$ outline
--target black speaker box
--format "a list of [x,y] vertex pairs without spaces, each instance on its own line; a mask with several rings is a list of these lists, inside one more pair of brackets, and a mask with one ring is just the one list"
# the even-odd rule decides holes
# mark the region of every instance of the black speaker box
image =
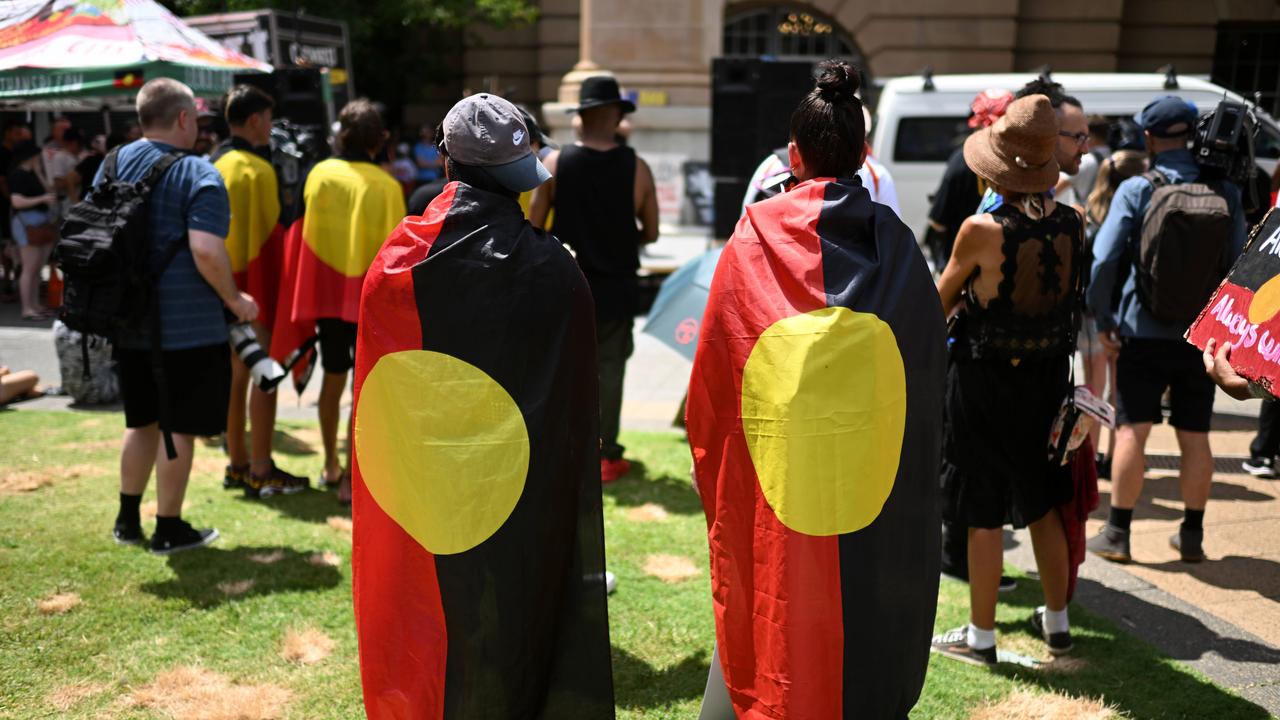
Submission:
[[283,117],[298,125],[325,126],[328,122],[327,111],[321,86],[325,79],[318,69],[282,68],[267,74],[248,74],[236,76],[236,82],[254,85],[271,94],[276,102],[274,117]]

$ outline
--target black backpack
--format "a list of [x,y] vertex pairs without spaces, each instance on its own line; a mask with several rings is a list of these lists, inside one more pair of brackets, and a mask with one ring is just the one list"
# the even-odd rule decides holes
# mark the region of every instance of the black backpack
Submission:
[[84,334],[101,336],[115,342],[122,331],[143,329],[154,322],[152,314],[156,284],[160,275],[186,242],[180,242],[167,249],[158,267],[152,267],[148,209],[150,193],[167,170],[186,154],[178,151],[168,153],[159,159],[139,183],[119,181],[117,174],[117,147],[103,160],[102,180],[91,189],[84,199],[70,208],[63,222],[54,257],[64,276],[63,303],[60,318],[70,329]]
[[1136,266],[1137,290],[1143,304],[1159,321],[1185,327],[1193,322],[1227,273],[1229,252],[1233,222],[1222,184],[1219,180],[1171,184],[1161,172],[1154,170],[1143,175],[1155,188],[1143,220]]

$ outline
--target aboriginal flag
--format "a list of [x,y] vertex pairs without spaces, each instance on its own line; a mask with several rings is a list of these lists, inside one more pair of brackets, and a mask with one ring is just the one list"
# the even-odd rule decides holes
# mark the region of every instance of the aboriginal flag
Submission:
[[593,300],[573,257],[553,238],[525,221],[518,203],[455,181],[418,217],[407,218],[391,235],[368,273],[361,304],[355,380],[354,594],[365,705],[369,718],[555,718],[614,718],[605,588]]
[[226,246],[237,288],[250,294],[257,302],[260,310],[257,322],[268,329],[272,328],[282,272],[284,229],[279,225],[280,209],[276,174],[271,164],[248,147],[235,142],[239,138],[233,138],[233,144],[224,147],[214,163],[222,176],[228,193],[231,215]]
[[[315,335],[315,320],[328,318],[357,323],[362,285],[366,273],[381,246],[406,213],[402,189],[396,180],[372,162],[333,157],[317,164],[308,175],[304,190],[305,212],[293,223],[285,238],[282,265],[282,278],[271,345],[271,355],[281,361]],[[305,369],[305,363],[298,364],[294,372]]]
[[918,698],[925,676],[936,604],[940,551],[938,498],[946,333],[938,294],[912,234],[889,208],[873,203],[858,180],[817,179],[748,207],[718,265],[705,314],[689,391],[687,422],[697,482],[707,519],[719,655],[729,695],[740,719],[806,719],[905,717]]

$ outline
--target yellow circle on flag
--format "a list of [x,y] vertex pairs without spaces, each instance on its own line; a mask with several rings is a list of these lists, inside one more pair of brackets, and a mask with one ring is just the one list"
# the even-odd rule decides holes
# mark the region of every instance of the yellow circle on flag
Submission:
[[1253,296],[1248,307],[1247,313],[1248,321],[1252,324],[1262,324],[1274,317],[1280,309],[1280,275],[1266,281]]
[[833,306],[777,321],[761,334],[744,367],[742,385],[742,425],[749,452],[765,498],[780,521],[794,531],[817,537],[851,533],[869,525],[878,517],[892,489],[898,471],[906,417],[906,388],[903,362],[891,327],[874,315]]
[[465,552],[485,541],[507,521],[522,493],[528,471],[530,446],[522,413],[508,392],[479,368],[451,356],[431,351],[413,350],[387,354],[380,358],[364,382],[357,411],[354,440],[362,477],[376,503],[431,554],[444,555]]

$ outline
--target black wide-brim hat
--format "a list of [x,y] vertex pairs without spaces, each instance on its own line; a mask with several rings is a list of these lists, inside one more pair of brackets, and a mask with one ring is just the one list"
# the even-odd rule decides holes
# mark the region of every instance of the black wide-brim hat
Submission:
[[587,77],[582,82],[579,93],[579,105],[566,111],[570,113],[576,113],[586,109],[614,104],[620,105],[624,114],[635,112],[636,107],[633,102],[621,96],[619,85],[614,77],[605,75]]

